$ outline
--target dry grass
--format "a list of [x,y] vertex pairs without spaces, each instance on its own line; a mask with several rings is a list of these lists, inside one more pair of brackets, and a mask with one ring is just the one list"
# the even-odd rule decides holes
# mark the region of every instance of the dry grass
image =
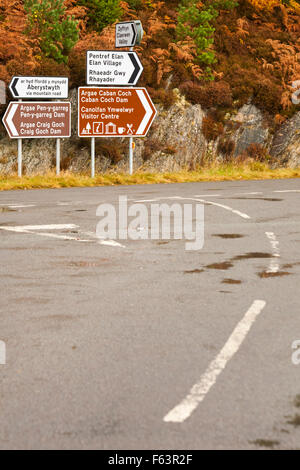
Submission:
[[106,186],[121,185],[173,183],[212,181],[249,180],[258,179],[272,179],[295,178],[300,177],[300,168],[293,169],[285,168],[271,169],[265,164],[255,162],[248,165],[235,165],[231,164],[217,165],[201,168],[196,171],[183,170],[175,173],[153,173],[139,172],[132,175],[116,173],[99,174],[94,178],[84,174],[76,174],[68,172],[62,172],[60,176],[56,176],[55,173],[50,172],[44,175],[25,176],[19,179],[17,175],[0,175],[0,191],[7,190],[52,188]]

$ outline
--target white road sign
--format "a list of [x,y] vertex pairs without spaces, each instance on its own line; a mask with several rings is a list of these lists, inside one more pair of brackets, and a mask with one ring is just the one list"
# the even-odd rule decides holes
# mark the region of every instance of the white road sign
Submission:
[[37,77],[14,76],[9,84],[9,88],[13,97],[20,99],[24,98],[27,99],[63,99],[68,97],[68,77]]
[[136,52],[110,51],[87,51],[87,75],[86,80],[88,85],[108,85],[112,86],[129,85],[135,86],[143,70],[143,67]]
[[117,48],[126,47],[132,47],[136,45],[140,44],[143,36],[143,30],[141,22],[138,20],[134,21],[131,21],[119,23],[116,24],[115,37],[115,45]]

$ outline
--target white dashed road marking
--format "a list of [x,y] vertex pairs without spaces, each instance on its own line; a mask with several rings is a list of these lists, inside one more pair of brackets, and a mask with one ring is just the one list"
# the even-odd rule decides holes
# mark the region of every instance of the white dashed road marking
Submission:
[[181,423],[191,416],[198,406],[203,400],[211,388],[216,382],[218,376],[224,369],[229,361],[239,349],[256,319],[266,305],[266,302],[262,300],[255,300],[243,318],[238,324],[222,349],[215,359],[211,362],[206,371],[201,377],[199,382],[194,385],[184,400],[171,410],[162,420],[165,422]]
[[100,245],[104,245],[116,247],[126,248],[126,246],[119,243],[114,240],[101,240],[98,242]]
[[269,267],[267,271],[267,273],[277,273],[279,270],[279,264],[275,258],[280,258],[279,242],[276,237],[276,235],[272,232],[265,232],[265,233],[271,244],[272,248],[272,254],[273,258],[271,259]]
[[0,226],[0,230],[8,231],[12,232],[29,234],[33,234],[39,236],[58,239],[65,240],[83,242],[91,242],[91,240],[87,240],[76,237],[66,236],[68,235],[62,235],[51,233],[40,232],[40,230],[59,230],[74,229],[78,228],[78,225],[70,224],[52,224],[48,225],[35,225],[13,226]]
[[211,205],[222,208],[235,214],[245,219],[250,219],[252,218],[248,215],[232,208],[226,205],[210,201],[203,199],[187,197],[173,196],[175,197],[170,197],[165,199],[175,199],[186,200],[190,200],[203,203],[204,204]]
[[300,190],[275,190],[272,192],[277,193],[300,193]]
[[70,224],[50,224],[48,225],[29,225],[15,226],[11,226],[1,227],[1,225],[0,224],[0,229],[8,230],[13,231],[19,232],[37,230],[59,230],[74,229],[78,228],[78,225]]
[[136,200],[133,202],[140,202],[138,203],[149,202],[156,202],[160,200],[170,200],[174,199],[183,200],[189,200],[203,203],[204,204],[211,205],[222,208],[235,214],[245,219],[250,219],[252,218],[248,215],[232,208],[226,205],[220,204],[215,202],[209,201],[203,199],[199,199],[195,197],[186,197],[176,196],[172,196],[170,197],[166,197],[158,198],[150,200]]

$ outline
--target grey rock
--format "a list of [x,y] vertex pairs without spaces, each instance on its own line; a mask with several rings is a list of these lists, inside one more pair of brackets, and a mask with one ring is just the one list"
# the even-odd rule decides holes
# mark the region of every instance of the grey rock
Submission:
[[269,148],[269,141],[270,133],[268,128],[264,122],[264,117],[260,110],[253,105],[247,104],[242,107],[238,112],[236,116],[231,119],[240,126],[237,131],[232,135],[233,139],[236,143],[234,154],[234,156],[238,156],[248,148],[252,144],[258,144]]
[[[259,144],[267,149],[278,164],[294,167],[300,165],[300,112],[284,123],[278,131],[273,136],[273,130],[269,128],[262,112],[251,103],[244,105],[234,116],[227,115],[223,135],[214,141],[207,142],[202,131],[202,125],[206,112],[198,105],[190,105],[178,91],[174,90],[176,101],[168,110],[158,106],[158,114],[146,138],[134,138],[135,145],[134,156],[134,170],[147,171],[176,171],[183,168],[193,169],[205,161],[213,160],[222,161],[226,156],[221,154],[218,144],[221,138],[234,141],[235,146],[232,156],[236,157],[245,151],[252,144]],[[61,159],[62,169],[68,169],[75,172],[90,173],[90,139],[77,137],[77,90],[72,89],[69,96],[72,106],[72,138],[61,140]],[[43,173],[55,168],[55,139],[25,139],[23,143],[23,167],[26,174]],[[108,154],[104,152],[99,138],[96,142],[96,172],[115,171],[128,172],[129,141],[125,138],[113,139],[114,145],[120,145],[124,156],[118,163],[114,164]],[[0,173],[8,173],[15,172],[17,168],[17,142],[6,137],[0,137]]]
[[294,168],[300,166],[300,111],[289,120],[284,123],[280,128],[276,134],[273,140],[272,145],[270,152],[271,156],[275,158],[278,164],[283,164],[289,167]]

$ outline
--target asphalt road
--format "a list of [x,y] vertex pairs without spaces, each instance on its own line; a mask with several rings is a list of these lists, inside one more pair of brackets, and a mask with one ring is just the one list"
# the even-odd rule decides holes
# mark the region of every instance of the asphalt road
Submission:
[[[6,343],[6,365],[0,365],[0,449],[90,449],[293,449],[300,448],[300,379],[300,366],[292,363],[292,343],[300,338],[300,298],[299,285],[300,263],[300,180],[205,183],[0,192],[0,272],[1,284],[0,339]],[[205,203],[205,243],[200,251],[185,251],[185,240],[127,240],[103,246],[96,237],[97,206],[103,202],[117,204],[119,195],[126,195],[130,201],[154,200],[167,203]]]

